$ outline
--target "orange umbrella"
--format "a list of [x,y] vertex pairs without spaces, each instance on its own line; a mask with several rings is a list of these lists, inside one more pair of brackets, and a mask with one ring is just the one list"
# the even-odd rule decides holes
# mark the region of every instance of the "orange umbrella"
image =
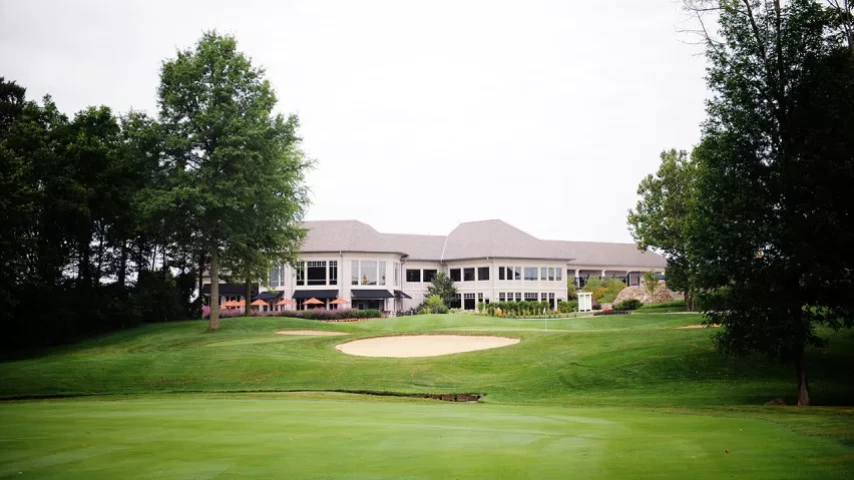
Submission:
[[330,304],[341,305],[345,304],[349,304],[350,302],[345,299],[339,298],[336,299],[330,302]]
[[304,302],[304,305],[321,305],[325,303],[315,298],[310,298]]
[[260,299],[257,299],[250,304],[253,306],[268,306],[268,303]]
[[296,303],[294,300],[285,298],[275,304],[275,306],[295,305]]
[[220,304],[220,307],[227,308],[233,306],[233,301],[230,300]]

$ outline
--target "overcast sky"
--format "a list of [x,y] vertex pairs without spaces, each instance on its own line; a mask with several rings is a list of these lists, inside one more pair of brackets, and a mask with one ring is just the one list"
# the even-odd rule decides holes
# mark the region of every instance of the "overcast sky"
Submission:
[[702,52],[679,30],[690,26],[678,0],[554,1],[209,1],[83,1],[5,0],[0,3],[0,75],[25,85],[31,98],[50,93],[62,110],[70,114],[91,105],[106,104],[120,114],[132,108],[155,114],[160,62],[175,55],[176,49],[191,47],[205,29],[236,35],[240,49],[265,68],[280,100],[280,112],[300,115],[305,151],[318,162],[308,178],[313,200],[308,219],[360,219],[382,232],[446,234],[461,221],[500,218],[543,239],[630,242],[625,213],[635,205],[637,182],[656,169],[663,148],[690,149],[698,140],[706,93]]

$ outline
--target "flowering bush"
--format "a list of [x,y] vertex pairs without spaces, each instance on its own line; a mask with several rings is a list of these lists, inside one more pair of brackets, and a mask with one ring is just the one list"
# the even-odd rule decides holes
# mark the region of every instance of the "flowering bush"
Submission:
[[[350,319],[381,318],[383,314],[378,310],[367,310],[351,309],[329,310],[317,308],[308,310],[294,310],[272,311],[260,312],[254,309],[251,313],[251,316],[269,317],[279,317],[298,318],[314,320],[335,320]],[[246,316],[243,308],[236,308],[232,309],[220,309],[220,318],[229,318]],[[204,314],[206,319],[210,315],[209,306],[208,311]]]

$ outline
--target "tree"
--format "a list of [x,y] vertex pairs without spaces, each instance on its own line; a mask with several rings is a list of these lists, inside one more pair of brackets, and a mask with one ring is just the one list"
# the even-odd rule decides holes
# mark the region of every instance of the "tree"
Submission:
[[454,304],[456,297],[457,290],[452,279],[443,272],[437,272],[431,283],[428,287],[428,297],[435,295],[442,299],[443,303],[447,306],[450,306]]
[[425,299],[423,303],[418,309],[418,314],[443,314],[448,313],[448,308],[440,296],[435,294],[429,296]]
[[640,250],[654,248],[661,252],[667,260],[667,283],[669,288],[684,292],[688,311],[693,309],[693,293],[695,289],[692,283],[692,267],[689,256],[685,226],[694,198],[696,166],[689,158],[687,152],[671,149],[660,154],[661,164],[656,174],[647,176],[640,184],[637,192],[641,197],[635,210],[629,210],[628,221],[630,231]]
[[715,95],[709,100],[702,140],[693,153],[697,164],[696,203],[686,224],[690,255],[697,287],[708,297],[707,321],[723,325],[715,339],[722,352],[738,354],[756,351],[795,364],[799,405],[810,405],[805,347],[826,345],[815,329],[822,324],[835,328],[851,327],[854,317],[853,276],[854,206],[849,192],[854,176],[854,53],[848,43],[852,18],[812,0],[770,1],[718,1],[720,39],[705,35],[708,62],[708,85]]
[[576,280],[574,276],[567,277],[567,300],[572,300],[577,298],[577,289]]
[[654,294],[658,286],[658,274],[652,271],[648,271],[643,273],[644,285],[647,293],[652,297]]
[[286,121],[282,116],[272,114],[277,99],[261,68],[253,67],[248,58],[237,50],[237,43],[233,37],[206,32],[192,50],[179,51],[177,57],[163,64],[159,92],[160,115],[167,137],[166,153],[173,183],[166,194],[172,207],[186,213],[186,222],[194,233],[189,236],[210,259],[211,295],[210,331],[219,329],[218,291],[221,265],[234,270],[245,278],[257,277],[266,269],[270,258],[292,258],[303,234],[295,225],[301,217],[306,201],[303,172],[308,163],[296,147],[295,120]]

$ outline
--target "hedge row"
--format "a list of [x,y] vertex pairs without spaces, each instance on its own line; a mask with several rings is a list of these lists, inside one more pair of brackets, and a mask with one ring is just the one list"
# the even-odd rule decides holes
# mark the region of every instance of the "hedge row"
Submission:
[[[308,310],[291,310],[260,312],[251,311],[252,316],[297,318],[313,320],[332,320],[355,319],[381,318],[382,314],[379,310],[371,309],[364,310],[356,309],[340,309],[336,310],[314,309]],[[222,318],[233,317],[241,317],[245,316],[244,312],[242,308],[236,309],[223,309],[219,311]],[[205,316],[210,315],[207,311]]]

